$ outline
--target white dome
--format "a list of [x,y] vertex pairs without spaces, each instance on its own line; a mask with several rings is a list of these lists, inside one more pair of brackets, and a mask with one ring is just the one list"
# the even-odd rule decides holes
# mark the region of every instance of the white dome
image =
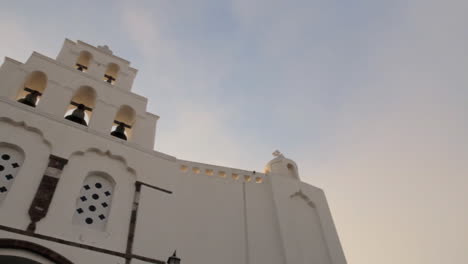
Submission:
[[299,180],[298,168],[296,163],[292,160],[287,158],[282,154],[278,151],[276,151],[272,154],[276,157],[270,161],[269,161],[265,167],[265,173],[277,174]]

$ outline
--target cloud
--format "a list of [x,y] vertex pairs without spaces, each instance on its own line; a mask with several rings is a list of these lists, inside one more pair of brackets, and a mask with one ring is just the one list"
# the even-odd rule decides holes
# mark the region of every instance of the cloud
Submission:
[[139,78],[148,79],[137,84],[157,104],[151,109],[162,116],[158,130],[157,149],[186,159],[244,168],[259,168],[274,148],[285,146],[287,155],[291,152],[299,165],[302,180],[325,189],[349,263],[439,263],[449,259],[451,263],[464,263],[468,258],[459,245],[467,245],[464,226],[468,216],[462,208],[466,202],[468,146],[467,99],[468,37],[465,29],[467,4],[461,1],[442,2],[438,1],[396,1],[391,4],[371,1],[357,1],[350,6],[322,1],[299,1],[294,4],[278,1],[251,1],[238,0],[230,2],[234,31],[221,42],[225,47],[211,46],[190,34],[214,35],[213,32],[192,32],[176,31],[192,22],[195,30],[207,5],[199,4],[193,15],[182,8],[179,18],[174,13],[179,7],[158,6],[155,12],[131,7],[125,8],[124,20],[127,32],[146,60]]
[[24,26],[19,24],[15,19],[10,18],[6,16],[2,16],[0,19],[0,34],[4,36],[0,42],[0,50],[8,51],[8,57],[24,62],[35,48],[33,38],[31,38],[28,30]]
[[140,71],[132,91],[150,98],[148,110],[161,116],[157,132],[156,149],[180,158],[235,167],[260,170],[276,147],[298,162],[302,180],[325,189],[349,263],[426,263],[468,263],[464,245],[468,244],[466,202],[468,143],[467,135],[468,59],[467,2],[455,0],[375,1],[321,1],[239,0],[227,1],[203,0],[199,1],[166,1],[122,2],[116,6],[118,18],[112,9],[102,17],[103,7],[85,12],[83,4],[72,7],[85,15],[77,17],[58,16],[69,4],[49,6],[13,5],[2,9],[0,18],[1,50],[10,57],[24,62],[34,49],[46,54],[56,54],[64,37],[76,37],[95,44],[107,43],[125,58],[129,58]]
[[[468,6],[465,2],[416,1],[393,15],[397,20],[381,31],[373,43],[367,60],[368,70],[358,77],[352,92],[342,106],[341,117],[337,119],[325,157],[313,167],[304,162],[307,171],[314,171],[318,178],[332,198],[335,216],[349,261],[357,263],[437,263],[447,261],[453,263],[466,262],[468,256],[458,245],[468,243],[466,236],[459,236],[468,232],[463,223],[468,220],[467,210],[460,210],[468,200],[465,193],[468,183],[463,175],[468,175],[468,138],[464,135],[468,134],[467,112],[468,81],[465,72],[468,67],[466,48],[468,37],[463,26],[467,22],[464,12]],[[360,245],[352,245],[357,239]],[[318,181],[315,175],[311,180]],[[390,248],[393,254],[388,254]]]
[[[144,65],[135,86],[144,87],[141,92],[152,99],[149,110],[162,116],[158,126],[156,149],[178,157],[179,158],[234,167],[247,167],[262,168],[265,161],[261,159],[253,161],[245,155],[246,150],[253,147],[240,138],[239,134],[231,121],[237,119],[237,110],[225,102],[231,99],[220,97],[224,79],[232,74],[232,64],[228,62],[234,60],[234,54],[222,52],[229,47],[224,46],[212,49],[201,45],[202,39],[189,45],[183,42],[183,36],[179,36],[173,32],[168,32],[167,25],[172,22],[172,14],[161,11],[149,12],[140,6],[126,5],[122,10],[122,20],[123,26],[144,59]],[[190,23],[193,17],[180,19]]]

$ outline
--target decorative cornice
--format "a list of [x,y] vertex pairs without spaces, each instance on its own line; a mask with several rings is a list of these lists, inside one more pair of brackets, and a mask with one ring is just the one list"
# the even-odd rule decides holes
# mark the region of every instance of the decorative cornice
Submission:
[[299,190],[291,195],[290,196],[291,199],[297,197],[298,197],[304,200],[307,204],[308,205],[312,208],[316,208],[316,206],[314,202],[305,194],[304,193],[300,188]]
[[[147,101],[147,98],[131,92],[124,89],[118,86],[112,85],[97,78],[89,74],[84,74],[81,72],[73,68],[63,64],[53,59],[41,54],[37,52],[33,52],[33,53],[31,57],[35,56],[38,58],[48,62],[56,65],[73,73],[77,75],[83,76],[91,80],[95,81],[100,85],[111,87],[113,87],[124,93],[129,95],[141,101]],[[28,64],[23,64],[26,65]]]
[[135,178],[136,176],[136,170],[129,166],[126,160],[123,156],[119,155],[112,154],[111,151],[107,150],[108,151],[103,151],[97,148],[90,148],[85,151],[76,151],[71,154],[71,156],[78,155],[82,156],[86,154],[87,153],[93,153],[97,154],[101,156],[107,156],[108,158],[116,160],[122,163],[125,167],[127,171],[131,173]]
[[15,127],[20,127],[26,130],[34,133],[41,137],[43,142],[44,143],[51,149],[52,149],[52,145],[45,137],[42,131],[37,128],[27,125],[26,122],[22,121],[17,122],[7,117],[0,117],[0,122],[3,122],[11,125]]
[[6,97],[0,97],[0,101],[21,109],[28,112],[37,114],[44,117],[67,126],[71,127],[94,134],[94,135],[99,136],[108,140],[119,143],[127,147],[132,148],[150,155],[170,161],[175,162],[177,159],[173,156],[152,149],[148,149],[141,146],[133,142],[124,141],[108,134],[105,134],[101,132],[75,123],[70,121],[45,112],[37,108],[33,108],[17,102]]

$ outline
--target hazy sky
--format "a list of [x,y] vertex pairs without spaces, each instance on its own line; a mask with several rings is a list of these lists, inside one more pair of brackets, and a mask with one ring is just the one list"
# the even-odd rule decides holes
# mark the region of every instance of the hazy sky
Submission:
[[298,163],[302,180],[325,190],[347,259],[350,264],[467,264],[468,258],[468,1],[464,0],[353,0],[213,0],[89,1],[0,1],[0,55],[25,61],[33,50],[55,58],[65,38],[84,41],[94,45],[108,44],[115,54],[129,60],[140,71],[132,91],[150,98],[148,111],[161,116],[157,129],[156,149],[179,158],[259,171],[273,157],[269,154],[277,148]]

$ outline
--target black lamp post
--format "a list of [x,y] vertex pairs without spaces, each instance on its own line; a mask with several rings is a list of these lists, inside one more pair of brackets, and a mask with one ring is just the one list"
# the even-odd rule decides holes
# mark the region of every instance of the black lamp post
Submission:
[[179,264],[181,263],[181,259],[176,256],[176,252],[175,250],[172,256],[168,258],[167,263],[168,264]]

